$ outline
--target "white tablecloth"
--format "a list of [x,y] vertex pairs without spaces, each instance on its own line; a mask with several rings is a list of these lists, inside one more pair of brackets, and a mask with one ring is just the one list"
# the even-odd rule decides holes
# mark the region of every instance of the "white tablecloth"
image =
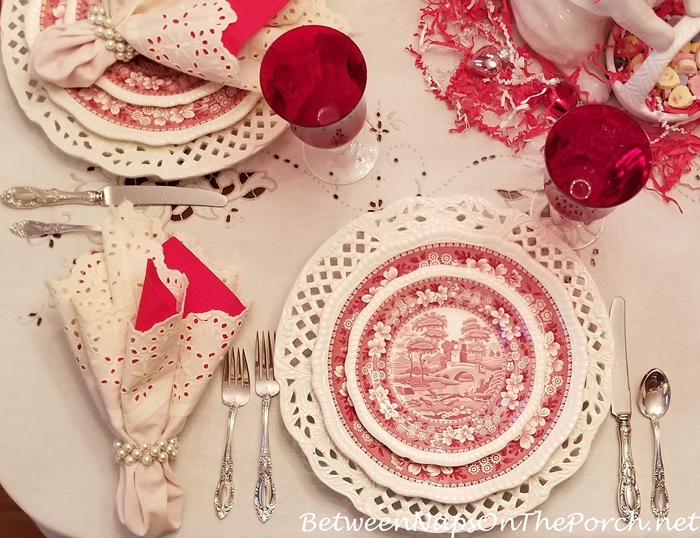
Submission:
[[[408,196],[448,196],[467,192],[506,206],[503,191],[519,190],[526,197],[513,205],[526,210],[528,193],[542,186],[541,139],[517,155],[482,133],[449,134],[453,115],[429,93],[405,46],[412,43],[422,3],[418,0],[335,0],[328,4],[347,15],[367,56],[370,78],[366,96],[373,126],[382,123],[381,158],[373,174],[358,184],[337,189],[316,180],[303,169],[298,142],[289,132],[252,159],[218,175],[218,183],[234,185],[227,209],[201,210],[179,222],[165,209],[147,210],[169,221],[167,229],[182,229],[196,236],[207,252],[239,269],[243,294],[256,303],[235,344],[253,348],[255,330],[276,328],[285,298],[303,265],[325,239],[353,218]],[[67,275],[73,259],[94,247],[83,235],[46,238],[29,244],[4,231],[0,236],[2,252],[0,314],[0,483],[50,537],[107,538],[131,536],[116,518],[115,499],[117,472],[111,453],[112,440],[95,409],[68,352],[60,322],[43,283]],[[700,314],[700,192],[682,188],[673,191],[685,214],[646,191],[610,216],[601,240],[580,253],[607,304],[616,294],[626,297],[628,308],[628,344],[631,384],[636,387],[646,370],[660,366],[672,380],[672,406],[661,422],[672,523],[684,532],[634,530],[629,536],[698,536],[700,520],[677,522],[698,512],[700,437],[696,415],[700,405],[699,326]],[[260,400],[256,398],[238,414],[234,452],[238,497],[232,514],[222,522],[215,517],[212,501],[223,449],[227,409],[221,403],[216,376],[185,428],[175,469],[186,492],[186,505],[180,537],[341,535],[380,536],[382,531],[343,532],[314,530],[309,518],[364,518],[347,499],[327,488],[313,475],[305,457],[283,427],[276,401],[272,404],[271,435],[279,506],[269,523],[259,524],[252,507],[259,443]],[[0,187],[27,184],[43,187],[75,188],[78,181],[99,189],[110,181],[103,173],[56,150],[41,131],[24,118],[3,75],[1,82]],[[556,487],[541,509],[538,537],[562,534],[544,525],[580,512],[593,530],[589,536],[611,536],[596,520],[617,519],[616,498],[618,451],[614,419],[608,416],[598,433],[587,461],[573,477]],[[652,521],[649,503],[653,450],[650,424],[635,411],[632,443],[642,497],[642,520]],[[22,212],[0,209],[0,230],[21,219],[100,224],[105,208],[66,206]],[[503,536],[535,536],[537,516],[531,516],[525,529],[504,532]],[[582,523],[574,529],[579,536],[585,530]]]

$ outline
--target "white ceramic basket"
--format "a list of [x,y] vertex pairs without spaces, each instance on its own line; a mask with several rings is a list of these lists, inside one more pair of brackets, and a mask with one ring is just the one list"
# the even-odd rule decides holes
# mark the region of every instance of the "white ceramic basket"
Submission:
[[[625,83],[618,81],[612,83],[612,89],[618,100],[625,110],[638,119],[651,122],[682,124],[691,121],[700,117],[700,112],[691,115],[685,114],[674,114],[650,110],[645,102],[647,97],[656,84],[663,71],[670,63],[673,58],[681,49],[686,44],[700,32],[700,18],[696,18],[685,16],[674,26],[675,36],[673,44],[667,49],[662,51],[652,50],[645,60]],[[608,47],[606,54],[606,62],[608,70],[615,71],[614,54],[614,47]],[[609,44],[614,46],[614,39],[611,34]]]

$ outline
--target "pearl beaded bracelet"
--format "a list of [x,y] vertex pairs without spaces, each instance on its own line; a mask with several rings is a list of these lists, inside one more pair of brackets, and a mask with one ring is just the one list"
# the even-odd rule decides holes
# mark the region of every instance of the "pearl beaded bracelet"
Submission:
[[87,21],[95,26],[95,35],[103,39],[106,48],[115,52],[116,59],[120,61],[128,61],[138,54],[124,39],[115,29],[112,20],[106,13],[104,7],[100,6],[91,6],[88,12]]
[[127,465],[133,465],[139,462],[147,466],[157,460],[161,463],[165,463],[170,459],[175,459],[177,456],[177,450],[178,446],[177,437],[174,437],[166,441],[161,440],[153,444],[144,443],[140,445],[128,443],[124,443],[120,440],[116,440],[113,445],[115,458],[118,463],[124,462]]

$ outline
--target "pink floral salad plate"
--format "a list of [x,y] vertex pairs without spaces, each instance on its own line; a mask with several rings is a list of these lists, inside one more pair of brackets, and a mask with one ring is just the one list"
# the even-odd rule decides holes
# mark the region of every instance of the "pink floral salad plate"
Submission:
[[[138,56],[128,62],[115,62],[94,85],[87,88],[63,88],[47,83],[45,87],[52,101],[70,113],[86,128],[103,137],[155,146],[185,143],[204,135],[226,128],[245,117],[261,98],[259,94],[206,81],[163,66],[143,57]],[[99,2],[92,0],[33,0],[25,23],[27,43],[30,49],[38,33],[49,26],[87,18],[88,9]]]
[[[360,421],[372,436],[396,454],[417,463],[450,466],[469,464],[498,451],[520,435],[539,407],[542,396],[547,357],[543,336],[526,301],[492,273],[475,268],[433,264],[392,279],[372,296],[363,297],[367,304],[354,303],[360,310],[350,335],[345,366],[348,393]],[[345,313],[354,317],[354,310]]]
[[[542,469],[553,452],[570,435],[580,415],[588,363],[586,340],[567,291],[552,273],[530,258],[519,246],[489,234],[453,229],[430,229],[404,240],[386,243],[364,257],[333,293],[322,310],[316,343],[311,357],[312,387],[321,408],[325,428],[337,447],[376,483],[408,497],[418,496],[445,503],[468,503],[518,485]],[[422,291],[422,301],[445,301],[439,308],[416,306]],[[493,311],[463,302],[478,296],[478,304],[496,303]],[[422,463],[440,455],[440,447],[447,460],[441,463]],[[456,292],[452,300],[439,290],[441,285]],[[508,331],[512,331],[517,349],[511,349]],[[408,429],[399,430],[399,417],[405,418]],[[397,325],[386,330],[382,317]],[[416,314],[408,313],[410,296]],[[470,462],[453,465],[454,457]],[[461,392],[461,398],[451,396],[450,390]],[[406,448],[409,443],[420,452],[416,453]],[[456,310],[447,317],[443,308]],[[422,270],[435,267],[436,275]]]
[[[130,62],[118,62],[109,67],[95,85],[105,91],[111,96],[126,103],[140,106],[171,107],[188,104],[213,93],[220,89],[223,85],[187,75],[137,55]],[[95,0],[31,0],[25,26],[25,36],[30,47],[41,30],[49,26],[72,22],[86,18],[90,6],[100,4]]]

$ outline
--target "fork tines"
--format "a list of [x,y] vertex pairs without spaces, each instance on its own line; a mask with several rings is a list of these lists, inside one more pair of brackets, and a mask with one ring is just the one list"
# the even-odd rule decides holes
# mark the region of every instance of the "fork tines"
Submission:
[[233,358],[234,368],[233,381],[234,385],[246,387],[250,382],[245,351],[242,349],[236,349],[235,355]]
[[222,369],[222,384],[227,384],[230,388],[231,382],[231,377],[230,373],[231,369],[231,364],[233,361],[233,355],[230,348],[226,351],[226,355],[223,361]]
[[275,332],[256,332],[256,374],[259,381],[270,381],[274,380],[273,352],[275,339]]
[[[229,387],[233,384],[235,386],[244,386],[244,375],[247,381],[248,376],[247,361],[245,351],[241,349],[236,349],[234,353],[230,348],[226,353],[226,357],[223,363],[222,381]],[[233,375],[230,374],[233,369]],[[246,365],[244,369],[244,364]]]
[[229,406],[234,405],[245,405],[248,400],[248,394],[246,390],[250,388],[250,380],[249,373],[245,351],[241,349],[237,349],[234,351],[229,349],[223,362],[222,381],[222,399],[224,403]]

